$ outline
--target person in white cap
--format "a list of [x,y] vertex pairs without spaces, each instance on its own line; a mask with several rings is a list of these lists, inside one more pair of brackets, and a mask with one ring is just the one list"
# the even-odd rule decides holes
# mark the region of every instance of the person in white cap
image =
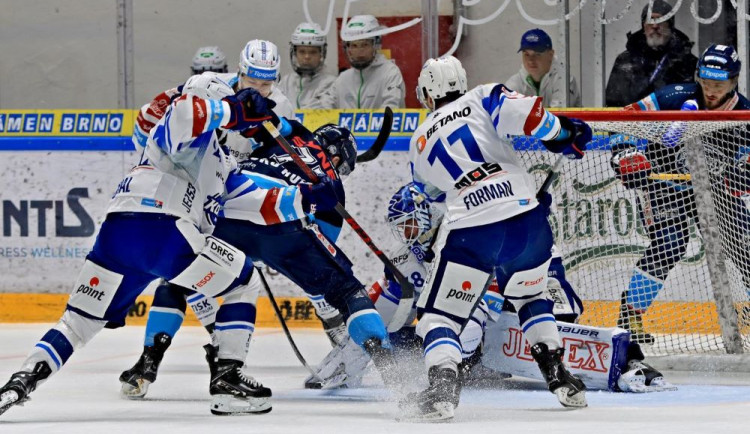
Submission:
[[289,46],[290,61],[294,72],[283,76],[279,84],[279,88],[292,102],[296,109],[311,109],[334,108],[333,99],[326,95],[336,79],[335,75],[325,72],[325,60],[327,49],[326,35],[322,31],[318,24],[306,22],[298,25],[292,34]]
[[336,107],[345,109],[358,108],[381,108],[387,106],[394,108],[405,106],[405,85],[401,72],[394,62],[387,59],[379,51],[381,47],[381,36],[369,37],[368,33],[383,29],[376,18],[371,15],[358,15],[352,17],[345,25],[341,32],[342,39],[350,39],[344,42],[344,48],[347,59],[352,67],[340,73],[334,84],[332,92]]

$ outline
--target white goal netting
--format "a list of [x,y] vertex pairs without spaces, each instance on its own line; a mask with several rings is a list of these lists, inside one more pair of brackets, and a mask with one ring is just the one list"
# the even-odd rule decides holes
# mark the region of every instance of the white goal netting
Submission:
[[[630,330],[634,339],[645,344],[644,349],[651,355],[722,352],[736,353],[750,350],[750,167],[747,160],[750,149],[750,116],[745,120],[722,121],[707,113],[672,113],[671,120],[648,120],[648,114],[639,114],[640,120],[617,113],[590,112],[589,124],[594,128],[595,137],[584,159],[564,162],[559,177],[552,187],[553,211],[550,220],[566,266],[569,280],[586,304],[581,323],[601,326],[621,326]],[[541,184],[558,156],[544,151],[536,144],[519,142],[517,146],[525,163]],[[586,119],[587,112],[577,112],[574,116]]]

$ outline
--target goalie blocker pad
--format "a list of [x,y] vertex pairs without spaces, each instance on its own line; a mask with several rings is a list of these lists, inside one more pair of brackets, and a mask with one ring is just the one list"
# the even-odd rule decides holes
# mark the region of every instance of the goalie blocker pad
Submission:
[[[581,378],[588,389],[617,391],[617,380],[626,369],[627,361],[627,350],[630,340],[628,331],[618,328],[599,328],[570,323],[558,322],[557,324],[565,351],[563,360],[573,374]],[[486,327],[482,364],[491,369],[512,375],[543,380],[539,367],[531,355],[530,348],[519,326],[517,314],[507,312],[503,312],[497,322],[489,322]]]

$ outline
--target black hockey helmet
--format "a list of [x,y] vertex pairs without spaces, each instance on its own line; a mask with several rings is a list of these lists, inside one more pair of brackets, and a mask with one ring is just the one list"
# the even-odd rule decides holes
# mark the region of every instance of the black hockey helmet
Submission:
[[331,158],[335,157],[339,157],[339,161],[337,167],[337,172],[342,176],[347,176],[354,170],[357,154],[357,145],[356,140],[349,129],[333,124],[326,124],[314,131],[315,136],[317,137],[318,141]]

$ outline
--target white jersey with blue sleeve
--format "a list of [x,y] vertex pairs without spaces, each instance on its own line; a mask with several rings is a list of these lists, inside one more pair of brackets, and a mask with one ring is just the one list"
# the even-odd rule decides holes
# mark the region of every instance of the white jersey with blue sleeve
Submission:
[[446,212],[443,223],[452,229],[477,226],[503,220],[532,209],[537,205],[534,181],[517,158],[512,141],[516,136],[530,136],[543,140],[551,140],[557,136],[561,127],[558,118],[545,110],[540,97],[527,97],[506,89],[502,84],[487,84],[476,87],[460,98],[431,113],[414,134],[411,140],[409,152],[414,180],[424,185],[427,193],[434,199],[437,194],[445,193]]
[[183,95],[174,101],[164,115],[150,132],[140,164],[133,169],[119,185],[111,201],[107,212],[136,212],[165,213],[187,219],[206,232],[210,232],[220,208],[225,189],[224,184],[237,165],[235,160],[225,152],[218,143],[216,129],[230,121],[229,103],[219,100],[205,100],[192,95]]

